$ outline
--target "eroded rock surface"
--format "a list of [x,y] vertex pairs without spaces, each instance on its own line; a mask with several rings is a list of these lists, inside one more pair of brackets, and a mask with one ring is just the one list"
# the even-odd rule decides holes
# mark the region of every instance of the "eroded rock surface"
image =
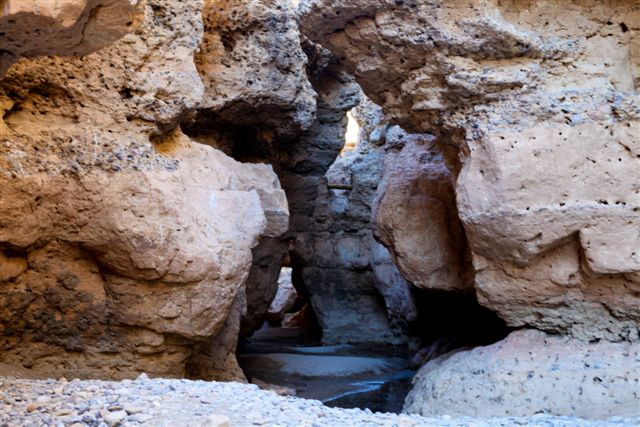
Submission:
[[143,19],[145,0],[71,0],[62,2],[52,1],[38,1],[4,0],[0,12],[0,40],[2,44],[0,55],[0,77],[5,73],[9,66],[21,57],[30,57],[48,55],[86,55],[109,45],[135,29]]
[[332,51],[355,77],[368,97],[383,107],[388,118],[409,130],[434,133],[456,182],[455,189],[458,211],[472,252],[476,274],[475,286],[481,303],[496,312],[512,326],[529,326],[582,339],[637,340],[639,327],[638,264],[640,225],[637,184],[640,180],[638,71],[640,67],[637,34],[640,24],[640,7],[635,1],[569,4],[547,1],[526,4],[491,1],[469,7],[468,2],[386,1],[337,1],[311,0],[301,2],[302,32]]
[[[299,232],[296,237],[294,251],[301,266],[301,278],[323,331],[323,342],[329,343],[350,342],[405,343],[408,339],[407,325],[418,317],[409,285],[397,270],[387,249],[373,239],[372,208],[384,167],[385,151],[384,141],[375,145],[369,141],[377,123],[381,119],[378,109],[364,98],[362,104],[351,112],[360,119],[363,126],[356,149],[343,152],[330,167],[317,185],[317,195],[312,202],[311,221],[307,229]],[[344,145],[344,127],[339,142]]]
[[547,335],[538,331],[516,331],[499,343],[441,357],[426,364],[414,379],[414,386],[405,403],[404,411],[429,416],[445,414],[485,417],[520,416],[540,413],[577,416],[583,418],[602,419],[617,416],[636,416],[640,411],[640,343],[588,343],[568,338]]
[[292,271],[290,267],[282,267],[278,279],[278,287],[277,292],[269,308],[267,318],[270,323],[277,324],[283,320],[285,315],[293,309],[299,297],[292,283]]
[[1,360],[6,363],[26,366],[44,375],[114,378],[130,377],[143,370],[155,375],[242,379],[234,354],[244,302],[243,290],[252,262],[252,250],[261,238],[277,237],[287,230],[288,210],[285,195],[270,165],[243,164],[209,146],[198,144],[182,133],[178,125],[184,115],[201,103],[204,87],[193,58],[202,37],[201,2],[148,1],[142,26],[111,46],[84,58],[70,57],[23,59],[12,66],[0,82],[1,130],[0,242],[2,269],[0,330]]
[[473,281],[470,256],[464,232],[457,213],[452,178],[440,152],[429,135],[409,135],[395,127],[386,131],[387,143],[403,146],[399,151],[389,151],[384,158],[385,166],[382,181],[378,187],[373,220],[376,226],[376,235],[391,251],[398,267],[408,281],[419,288],[435,290],[467,292],[473,292]]
[[294,13],[289,0],[274,0],[258,1],[234,0],[221,2],[212,0],[205,3],[204,18],[205,33],[195,60],[205,86],[205,94],[195,119],[196,125],[215,122],[259,128],[269,134],[267,140],[276,136],[297,136],[300,132],[309,128],[313,122],[316,108],[315,93],[307,77],[305,67],[308,60],[301,46],[300,35]]

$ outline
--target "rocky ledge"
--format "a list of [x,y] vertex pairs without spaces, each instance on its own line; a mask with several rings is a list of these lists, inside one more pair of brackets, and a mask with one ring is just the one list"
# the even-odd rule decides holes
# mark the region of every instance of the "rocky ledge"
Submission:
[[546,415],[514,418],[477,418],[444,416],[433,418],[385,413],[374,413],[368,410],[329,408],[314,400],[278,396],[275,392],[260,390],[257,386],[247,384],[165,379],[150,379],[143,374],[135,380],[114,381],[80,380],[31,380],[0,377],[0,425],[5,426],[119,426],[151,425],[156,426],[205,426],[214,427],[237,426],[397,426],[409,427],[428,426],[511,426],[525,425],[546,426],[620,426],[639,425],[640,418],[615,418],[589,421],[573,417],[554,417]]

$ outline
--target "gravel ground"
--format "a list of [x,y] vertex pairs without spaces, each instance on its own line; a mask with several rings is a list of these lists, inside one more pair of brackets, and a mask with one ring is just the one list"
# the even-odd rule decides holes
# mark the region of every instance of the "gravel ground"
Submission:
[[256,385],[182,380],[148,379],[144,374],[136,380],[113,381],[81,380],[31,380],[0,377],[0,426],[117,426],[196,426],[221,427],[226,424],[220,421],[228,417],[230,426],[349,426],[399,426],[403,427],[422,426],[558,426],[562,427],[593,426],[640,426],[640,417],[633,419],[612,419],[605,421],[589,421],[568,417],[553,417],[541,415],[527,418],[501,418],[489,419],[441,417],[435,418],[372,412],[367,410],[330,408],[314,400],[278,396],[274,392],[259,390]]

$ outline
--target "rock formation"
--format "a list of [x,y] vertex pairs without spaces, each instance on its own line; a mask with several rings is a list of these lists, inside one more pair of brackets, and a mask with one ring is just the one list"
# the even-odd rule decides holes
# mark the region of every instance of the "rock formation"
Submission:
[[292,279],[291,278],[292,272],[290,267],[282,267],[278,280],[278,290],[269,308],[267,315],[267,320],[272,324],[280,324],[286,314],[295,309],[296,302],[300,299],[292,283]]
[[[0,0],[0,362],[30,368],[42,375],[123,378],[145,371],[158,376],[243,379],[234,354],[239,335],[248,336],[262,324],[278,288],[278,274],[288,251],[291,258],[292,281],[323,329],[324,342],[407,342],[407,325],[422,322],[423,300],[477,302],[519,331],[500,343],[429,361],[418,376],[406,410],[428,413],[475,411],[477,415],[504,415],[522,398],[522,410],[601,417],[628,413],[639,393],[635,380],[640,326],[640,6],[635,0],[588,1],[322,0],[294,0],[74,0],[59,2]],[[361,145],[336,159],[344,145],[346,115],[362,98],[364,105],[353,112],[363,126]],[[550,405],[534,389],[557,374],[562,398]],[[587,388],[575,355],[602,360]],[[591,408],[587,401],[607,386],[614,398]],[[488,363],[489,367],[463,381],[449,378]],[[491,385],[494,394],[477,394],[478,384]],[[583,382],[583,395],[563,386]],[[437,322],[417,325],[431,332]],[[522,355],[522,364],[516,367],[512,355]],[[503,397],[516,388],[516,401]]]
[[[540,413],[549,413],[599,419],[615,416],[635,416],[640,412],[638,362],[640,355],[640,344],[627,342],[617,343],[604,342],[592,344],[568,338],[548,335],[539,331],[517,331],[501,342],[491,345],[440,357],[424,367],[415,378],[416,387],[411,391],[405,403],[405,411],[425,415],[446,414],[454,416],[527,416]],[[500,369],[491,368],[494,363],[500,363]]]
[[[573,338],[562,344],[569,348],[590,347],[579,342],[638,341],[640,328],[640,304],[638,282],[640,243],[639,189],[640,175],[640,126],[638,32],[640,25],[640,7],[637,2],[620,0],[608,3],[512,2],[489,1],[470,6],[466,1],[344,1],[310,0],[301,2],[301,29],[306,36],[330,50],[346,70],[353,74],[367,96],[382,107],[387,119],[413,132],[433,133],[436,144],[453,179],[457,210],[471,255],[473,271],[462,270],[465,279],[470,277],[480,304],[496,312],[511,327],[532,328]],[[450,280],[436,279],[443,271],[436,269],[446,252],[436,252],[434,258],[420,256],[423,266],[410,258],[412,251],[403,248],[422,248],[401,235],[405,222],[414,226],[413,241],[432,245],[435,227],[444,214],[430,211],[429,196],[438,186],[428,185],[430,169],[412,155],[395,167],[408,182],[414,174],[423,185],[405,195],[407,202],[423,196],[418,204],[429,218],[412,215],[417,209],[399,209],[401,196],[393,202],[380,199],[376,223],[380,239],[393,250],[400,269],[410,281],[451,290]],[[410,410],[425,411],[421,398],[437,411],[447,411],[447,403],[427,399],[426,391],[440,371],[444,376],[451,365],[427,365],[417,381]],[[496,415],[513,405],[510,400],[487,405],[490,396],[475,396],[479,416]],[[627,360],[636,371],[639,361],[611,355],[612,372],[629,372],[620,361]],[[496,375],[504,374],[508,360],[497,356],[491,366]],[[615,413],[619,399],[605,402],[599,413]],[[462,392],[463,382],[453,384],[449,396]],[[619,391],[628,399],[638,392],[631,388]],[[610,347],[615,354],[625,345]],[[461,357],[448,363],[466,363]],[[541,410],[562,413],[556,407]],[[532,345],[520,340],[517,345],[525,347]],[[456,215],[450,206],[447,215]]]
[[9,0],[3,0],[0,12],[0,28],[2,28],[2,48],[0,54],[0,77],[4,74],[10,65],[22,57],[30,57],[48,55],[86,55],[109,45],[135,29],[143,18],[144,0],[70,0],[62,2]]
[[240,163],[217,149],[198,143],[183,134],[178,125],[185,115],[201,104],[205,86],[193,59],[202,37],[201,2],[173,4],[163,1],[148,1],[141,26],[111,46],[89,56],[22,59],[11,67],[0,84],[2,115],[0,237],[2,256],[0,336],[3,362],[24,365],[46,375],[118,378],[134,376],[142,370],[155,375],[242,378],[233,356],[239,323],[230,313],[242,313],[241,295],[252,261],[251,250],[262,236],[272,239],[287,230],[288,211],[285,196],[270,165]]
[[396,127],[387,130],[386,140],[401,139],[403,148],[385,155],[385,167],[382,181],[379,185],[373,220],[376,226],[376,236],[392,251],[396,264],[408,281],[419,288],[466,292],[473,291],[473,279],[470,256],[464,232],[457,213],[452,177],[444,162],[442,154],[429,135],[409,135]]
[[[637,288],[639,221],[636,184],[640,179],[638,149],[637,44],[630,42],[638,24],[638,5],[625,0],[597,8],[576,4],[565,10],[553,2],[539,2],[529,8],[489,2],[471,9],[456,2],[339,2],[303,1],[303,29],[306,35],[330,49],[354,75],[369,98],[383,106],[386,116],[411,129],[435,133],[455,176],[458,208],[474,258],[477,291],[482,304],[498,312],[512,326],[529,326],[586,339],[637,339],[639,319]],[[321,15],[336,17],[329,26]],[[571,30],[567,30],[567,21],[559,16],[570,16]],[[567,72],[568,63],[578,71]]]
[[[417,314],[409,284],[397,270],[387,249],[373,239],[372,207],[382,175],[387,148],[401,143],[395,139],[370,141],[386,124],[379,122],[384,119],[376,106],[363,98],[360,105],[352,111],[362,127],[357,145],[353,150],[345,151],[338,157],[318,183],[316,197],[312,202],[311,221],[306,228],[297,232],[293,253],[297,256],[303,286],[309,297],[323,332],[322,340],[327,343],[350,342],[405,343],[408,339],[408,324],[416,319]],[[344,144],[344,127],[339,141]]]

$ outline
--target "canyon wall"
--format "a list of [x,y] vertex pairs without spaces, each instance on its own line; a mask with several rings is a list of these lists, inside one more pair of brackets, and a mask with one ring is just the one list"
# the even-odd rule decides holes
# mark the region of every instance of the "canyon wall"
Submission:
[[[219,30],[210,24],[218,12],[198,1],[179,3],[152,0],[145,2],[68,2],[59,10],[3,10],[3,27],[18,47],[12,56],[66,55],[17,60],[0,81],[1,128],[0,261],[0,362],[31,368],[40,375],[116,378],[133,377],[143,370],[152,375],[229,379],[243,379],[234,357],[241,315],[245,310],[245,283],[252,265],[252,249],[263,239],[275,239],[288,229],[287,200],[271,165],[241,163],[214,147],[225,142],[214,133],[206,145],[182,133],[180,124],[188,117],[223,108],[224,101],[214,105],[208,86],[217,64],[200,61],[197,54],[210,39],[220,39]],[[32,20],[48,24],[42,31],[54,34],[66,31],[54,44],[29,47]],[[316,101],[307,81],[305,101],[292,107],[301,117],[312,116]],[[79,30],[83,38],[78,48],[67,48],[73,44]],[[217,87],[231,97],[234,87]],[[85,55],[112,42],[110,47]],[[300,69],[305,62],[299,57],[296,63]],[[243,92],[235,98],[248,98]]]
[[[512,328],[531,328],[568,337],[565,348],[590,348],[599,353],[598,341],[625,342],[637,353],[640,327],[640,257],[640,119],[638,31],[640,27],[640,6],[634,1],[591,2],[493,1],[472,4],[462,1],[336,1],[310,0],[301,2],[301,28],[304,35],[330,49],[344,68],[356,78],[366,95],[383,108],[386,118],[410,131],[431,133],[452,179],[458,211],[470,255],[470,276],[463,275],[481,304],[497,313]],[[414,154],[401,161],[405,170],[386,179],[407,180],[423,171],[414,193],[397,196],[395,202],[380,200],[376,220],[377,235],[395,254],[399,269],[416,285],[455,290],[450,279],[436,278],[460,262],[450,259],[438,268],[438,260],[447,259],[442,249],[411,259],[412,249],[434,242],[434,230],[452,233],[452,228],[443,226],[443,214],[431,207],[438,184],[429,182],[429,176],[438,176],[438,166]],[[472,407],[478,415],[497,415],[512,403],[506,397],[493,406],[460,381],[439,391],[433,375],[450,375],[452,363],[472,363],[474,353],[459,353],[455,359],[424,367],[428,374],[417,376],[416,391],[405,409],[425,413],[462,413]],[[550,409],[537,399],[524,411],[566,413],[578,407],[587,417],[614,413],[618,399],[600,398],[601,412],[597,415],[587,410],[574,390],[562,390],[563,407]],[[624,377],[640,367],[636,358],[615,361],[623,347],[610,346],[600,354],[611,359],[611,372]],[[507,375],[506,353],[497,352],[489,357],[494,375]],[[570,354],[559,354],[567,369],[556,374],[570,382]],[[526,377],[496,388],[504,395],[512,392]],[[469,407],[456,409],[445,403],[448,399],[471,402]],[[633,384],[621,392],[637,402],[638,388]],[[403,198],[410,207],[420,194],[423,199],[413,208],[397,209]],[[415,233],[410,239],[399,237],[407,223]],[[535,346],[514,338],[506,346]],[[443,212],[456,215],[450,207]]]
[[[421,321],[417,292],[437,302],[436,294],[476,301],[519,331],[488,348],[462,351],[428,362],[417,377],[405,409],[413,412],[489,415],[511,414],[513,389],[520,390],[522,415],[540,411],[600,417],[636,409],[640,327],[640,6],[633,0],[586,1],[301,0],[297,14],[289,0],[189,0],[26,2],[3,0],[0,14],[0,363],[31,368],[42,375],[123,378],[145,371],[153,375],[215,379],[243,379],[234,354],[239,335],[247,336],[260,326],[276,291],[281,262],[290,251],[294,286],[312,305],[327,342],[406,342],[408,325]],[[514,367],[512,354],[527,354],[535,345],[543,349],[524,365],[566,385],[585,380],[573,354],[604,359],[586,390],[598,411],[569,386],[556,393],[561,405],[551,407],[528,387],[537,384],[522,367]],[[354,112],[363,126],[360,146],[336,160],[344,143],[346,115],[363,98],[365,105]],[[485,370],[468,382],[447,380],[480,364]],[[611,390],[616,377],[626,381],[609,400],[598,387]],[[476,397],[478,384],[491,384],[491,394]],[[453,305],[451,313],[461,319],[469,312]],[[434,330],[438,321],[418,326]]]
[[[304,228],[297,230],[292,252],[299,272],[301,284],[308,296],[322,330],[322,342],[327,343],[370,343],[399,344],[408,341],[408,323],[416,319],[416,310],[408,284],[396,269],[386,248],[373,239],[371,218],[373,202],[383,170],[385,154],[384,140],[380,146],[370,143],[369,136],[380,120],[375,107],[363,99],[359,107],[351,111],[363,125],[357,145],[353,150],[343,152],[317,181],[315,197],[306,201],[309,207]],[[345,143],[345,130],[342,124],[335,142],[338,149]]]
[[[638,58],[632,36],[638,30],[638,5],[622,1],[605,6],[573,4],[561,13],[554,2],[525,3],[489,2],[469,9],[464,2],[310,2],[303,3],[305,34],[329,47],[358,81],[369,98],[383,106],[386,115],[409,128],[435,133],[455,179],[457,206],[473,256],[476,290],[482,304],[498,312],[511,326],[529,326],[582,339],[633,340],[638,339],[638,256],[640,159],[637,155],[638,135]],[[329,26],[321,15],[339,16]],[[569,24],[559,16],[571,16]]]

